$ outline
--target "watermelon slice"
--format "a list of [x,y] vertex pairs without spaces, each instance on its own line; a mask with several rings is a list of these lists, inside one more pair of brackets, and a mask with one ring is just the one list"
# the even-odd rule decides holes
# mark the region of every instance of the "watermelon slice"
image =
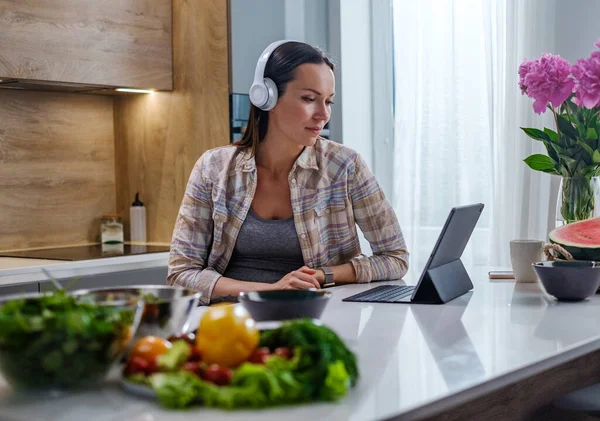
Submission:
[[549,234],[549,239],[552,243],[556,243],[562,246],[573,255],[574,260],[585,260],[600,261],[600,217],[590,219],[576,222],[559,227],[553,230]]

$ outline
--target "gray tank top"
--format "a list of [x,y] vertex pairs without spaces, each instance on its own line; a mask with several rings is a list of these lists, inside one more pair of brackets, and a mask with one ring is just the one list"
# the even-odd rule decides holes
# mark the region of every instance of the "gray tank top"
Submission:
[[300,245],[294,223],[293,217],[282,220],[265,220],[257,215],[250,209],[245,220],[240,229],[230,262],[222,276],[243,281],[270,283],[275,283],[288,273],[303,266],[304,262]]

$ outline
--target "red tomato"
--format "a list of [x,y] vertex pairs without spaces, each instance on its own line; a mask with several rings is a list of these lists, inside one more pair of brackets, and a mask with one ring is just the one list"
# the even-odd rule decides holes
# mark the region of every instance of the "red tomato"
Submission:
[[138,340],[135,344],[129,356],[130,359],[137,357],[142,359],[148,362],[155,361],[157,357],[167,352],[172,346],[170,342],[162,338],[154,336],[147,336]]
[[145,374],[150,364],[145,360],[141,358],[137,357],[132,357],[128,362],[126,366],[124,371],[127,376],[138,374]]
[[145,371],[145,375],[148,376],[149,376],[159,371],[156,359],[148,361],[146,370]]
[[189,361],[184,364],[183,369],[184,371],[188,371],[198,376],[198,377],[202,377],[204,373],[204,371],[201,366],[199,362],[193,361]]
[[270,350],[266,347],[262,347],[254,350],[248,359],[248,362],[255,364],[265,364],[265,363],[268,358],[270,354]]
[[220,366],[216,364],[211,364],[206,370],[202,376],[204,380],[211,382],[217,385],[222,386],[230,384],[233,374],[231,369],[225,366]]
[[285,347],[275,348],[274,354],[286,359],[290,360],[293,356],[293,353],[291,349]]
[[188,359],[188,361],[201,361],[201,354],[197,347],[193,346],[192,345],[191,352],[191,353]]

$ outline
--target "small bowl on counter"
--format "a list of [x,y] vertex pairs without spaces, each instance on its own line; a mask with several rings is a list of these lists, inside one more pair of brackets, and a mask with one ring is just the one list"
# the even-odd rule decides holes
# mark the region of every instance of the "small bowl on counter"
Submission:
[[572,260],[570,261],[549,261],[537,262],[532,265],[540,281],[547,293],[562,301],[580,301],[595,294],[600,284],[600,263],[591,261],[582,261]]
[[277,321],[301,318],[306,318],[319,319],[332,295],[330,292],[319,290],[276,290],[274,291],[250,292],[243,292],[239,294],[239,301],[244,308],[248,311],[254,320],[258,322],[271,321]]
[[78,389],[100,383],[129,347],[142,315],[143,303],[139,299],[128,297],[121,299],[98,296],[93,298],[73,296],[61,290],[52,293],[19,294],[0,298],[0,372],[10,385],[17,389],[55,390]]
[[129,297],[140,298],[143,302],[143,310],[140,323],[133,342],[145,336],[158,336],[164,338],[185,333],[191,330],[190,317],[198,305],[201,293],[180,287],[164,285],[139,285],[128,287],[107,287],[73,291],[72,295],[82,295],[92,299],[97,296],[108,296],[125,299]]

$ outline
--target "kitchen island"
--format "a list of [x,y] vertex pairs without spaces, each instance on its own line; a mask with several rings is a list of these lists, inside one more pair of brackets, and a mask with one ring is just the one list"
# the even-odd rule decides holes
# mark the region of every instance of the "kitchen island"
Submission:
[[[486,267],[469,269],[475,286],[473,291],[444,305],[375,304],[342,302],[343,298],[379,284],[341,286],[331,289],[333,296],[322,317],[323,322],[334,329],[357,354],[361,376],[358,385],[340,402],[332,404],[321,403],[256,411],[226,411],[197,408],[187,411],[166,411],[150,400],[125,393],[116,380],[108,381],[102,389],[60,396],[17,395],[0,380],[0,419],[15,421],[85,420],[100,421],[253,420],[370,420],[393,419],[401,420],[434,419],[442,413],[446,419],[524,419],[522,414],[566,391],[600,379],[600,367],[596,353],[600,348],[600,329],[597,322],[600,311],[600,295],[578,303],[559,303],[542,291],[538,284],[516,284],[512,281],[489,281]],[[203,308],[199,307],[194,317],[199,318]],[[408,283],[414,283],[414,277],[408,276]]]

